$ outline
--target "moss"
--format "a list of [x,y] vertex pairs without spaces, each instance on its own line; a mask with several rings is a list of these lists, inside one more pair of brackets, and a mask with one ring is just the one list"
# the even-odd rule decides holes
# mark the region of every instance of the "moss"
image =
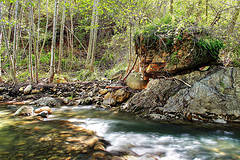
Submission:
[[150,24],[146,26],[141,30],[139,30],[135,33],[134,38],[134,40],[138,46],[143,45],[147,48],[145,49],[155,49],[170,50],[173,44],[175,27],[171,25],[167,24]]
[[[192,48],[196,50],[198,56],[202,56],[208,54],[215,58],[216,59],[218,59],[218,55],[220,50],[224,47],[223,42],[219,39],[215,38],[212,33],[203,28],[195,26],[191,26],[187,25],[187,27],[180,27],[180,28],[174,24],[164,24],[164,23],[160,21],[160,23],[146,25],[142,30],[138,30],[135,34],[134,39],[137,46],[138,47],[140,46],[145,48],[147,50],[155,50],[157,54],[159,50],[167,51],[167,52],[171,53],[174,49],[174,45],[178,45],[182,42],[184,45],[188,41],[190,41],[192,49]],[[175,40],[180,43],[175,44]]]
[[170,59],[170,64],[173,65],[177,65],[179,62],[178,54],[179,53],[175,52],[171,54]]
[[233,59],[232,62],[233,66],[236,67],[240,67],[240,59]]

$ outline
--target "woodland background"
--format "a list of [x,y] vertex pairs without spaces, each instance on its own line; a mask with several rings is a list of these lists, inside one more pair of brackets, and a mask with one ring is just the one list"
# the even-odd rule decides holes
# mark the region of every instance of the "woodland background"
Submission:
[[225,66],[231,65],[240,66],[240,41],[239,37],[240,31],[240,21],[239,17],[240,9],[240,0],[61,0],[50,1],[48,0],[0,0],[0,75],[1,81],[6,81],[15,83],[28,81],[37,83],[43,80],[50,82],[60,79],[71,81],[78,80],[88,80],[101,79],[104,77],[109,77],[121,70],[126,70],[133,64],[135,53],[133,40],[135,33],[145,29],[146,27],[158,25],[162,23],[183,27],[190,24],[195,26],[199,26],[213,31],[216,36],[222,39],[224,43],[224,47],[221,51],[221,60]]

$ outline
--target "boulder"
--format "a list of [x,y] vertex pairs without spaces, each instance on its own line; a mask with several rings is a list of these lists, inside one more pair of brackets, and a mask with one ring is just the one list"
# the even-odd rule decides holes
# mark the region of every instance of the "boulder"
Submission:
[[74,101],[76,102],[75,105],[91,105],[93,102],[93,98],[92,97],[88,97],[86,98],[81,99]]
[[108,92],[104,97],[103,101],[103,105],[107,106],[111,105],[109,106],[114,106],[116,103],[116,101],[113,97],[113,93]]
[[104,94],[108,93],[108,89],[100,89],[99,92],[101,95],[106,95]]
[[48,112],[48,114],[51,114],[52,113],[52,109],[50,107],[47,106],[38,108],[34,111],[36,114],[40,113],[44,111]]
[[24,90],[24,92],[23,90],[24,94],[29,94],[30,93],[32,89],[32,85],[28,85]]
[[121,103],[128,99],[130,95],[130,93],[123,89],[119,89],[115,92],[114,93],[113,98],[117,101],[115,102]]
[[132,73],[127,77],[126,82],[127,86],[133,89],[139,90],[147,88],[146,87],[148,82],[147,80],[143,80],[141,77],[141,74],[137,73]]
[[136,94],[131,98],[128,101],[125,105],[121,107],[123,111],[133,112],[139,116],[146,117],[153,119],[169,120],[178,119],[197,120],[213,122],[218,122],[220,118],[223,121],[239,121],[240,117],[240,68],[225,68],[217,67],[206,72],[197,71],[184,75],[171,78],[159,79],[151,80],[148,85],[147,89]]

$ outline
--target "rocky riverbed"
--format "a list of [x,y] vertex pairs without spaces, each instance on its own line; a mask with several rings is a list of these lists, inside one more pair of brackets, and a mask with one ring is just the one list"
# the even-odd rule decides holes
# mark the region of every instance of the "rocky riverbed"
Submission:
[[[5,121],[11,121],[19,126],[25,126],[31,129],[23,130],[24,134],[36,134],[42,131],[45,132],[44,124],[46,123],[45,119],[55,112],[54,108],[62,106],[71,106],[92,105],[96,108],[100,108],[133,113],[138,117],[160,121],[183,123],[201,122],[202,124],[209,123],[216,123],[225,124],[229,123],[238,125],[240,121],[240,69],[231,67],[226,68],[219,66],[215,66],[206,71],[196,71],[186,74],[173,77],[162,77],[158,79],[151,79],[146,89],[140,90],[134,90],[125,85],[121,82],[103,81],[79,82],[55,84],[29,84],[25,83],[14,85],[4,83],[0,84],[0,105],[7,105],[12,112],[5,117]],[[110,144],[102,138],[97,136],[94,132],[75,125],[67,121],[62,120],[57,122],[58,130],[48,131],[49,135],[46,135],[32,140],[37,143],[42,142],[47,144],[51,144],[51,150],[62,151],[56,152],[55,156],[48,157],[53,159],[62,155],[64,155],[63,159],[74,157],[77,155],[84,155],[93,159],[116,159],[125,160],[127,154],[119,153],[115,155],[106,151],[106,146]],[[42,156],[37,152],[27,155],[18,154],[19,157],[33,156]],[[49,125],[55,125],[55,121],[48,121]],[[32,128],[32,124],[38,126]],[[18,118],[18,121],[12,120]],[[71,133],[67,131],[71,129]],[[61,137],[61,142],[58,138]]]
[[207,71],[196,71],[186,74],[173,77],[162,77],[158,79],[151,79],[146,89],[140,90],[134,90],[120,82],[102,81],[81,82],[54,84],[20,84],[16,85],[4,84],[0,84],[0,103],[5,104],[29,104],[37,106],[45,106],[54,107],[62,105],[95,105],[95,107],[119,110],[133,113],[140,117],[156,120],[173,121],[177,120],[186,121],[194,121],[220,123],[227,123],[229,122],[240,123],[240,109],[239,105],[240,97],[240,68],[216,66],[211,68]]

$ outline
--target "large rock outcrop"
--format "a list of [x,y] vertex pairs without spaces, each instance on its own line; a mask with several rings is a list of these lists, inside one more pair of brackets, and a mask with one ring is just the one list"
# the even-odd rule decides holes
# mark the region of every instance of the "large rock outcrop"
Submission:
[[[141,92],[134,95],[122,108],[122,110],[134,113],[142,117],[160,120],[175,120],[179,119],[196,120],[212,122],[240,122],[240,68],[230,68],[216,67],[206,72],[196,71],[185,75],[177,76],[173,78],[157,79],[150,81],[147,88]],[[190,87],[186,84],[192,85]]]
[[145,77],[157,78],[163,76],[169,76],[177,75],[180,73],[185,73],[191,70],[195,70],[206,65],[217,64],[219,57],[218,57],[220,49],[223,47],[222,41],[215,36],[212,31],[207,29],[196,26],[192,26],[180,27],[179,26],[163,24],[158,25],[154,25],[146,26],[141,32],[136,32],[135,37],[135,47],[136,53],[139,57],[139,67],[140,65],[144,76]]

